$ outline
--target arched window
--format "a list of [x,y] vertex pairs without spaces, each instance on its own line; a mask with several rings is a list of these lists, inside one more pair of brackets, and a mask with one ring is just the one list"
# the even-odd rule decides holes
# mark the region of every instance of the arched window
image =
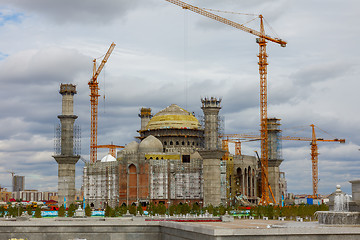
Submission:
[[190,145],[190,142],[188,140],[187,145]]
[[173,145],[173,143],[174,142],[170,141],[170,145]]
[[185,145],[185,143],[186,142],[182,141],[182,145]]
[[176,145],[179,145],[179,141],[176,141]]
[[167,142],[165,140],[164,143],[165,147],[167,144]]

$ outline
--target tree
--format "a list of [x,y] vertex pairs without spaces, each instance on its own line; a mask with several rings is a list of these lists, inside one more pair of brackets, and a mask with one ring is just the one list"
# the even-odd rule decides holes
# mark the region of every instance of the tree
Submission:
[[38,205],[35,210],[35,215],[34,213],[35,218],[42,218],[41,213],[41,209]]
[[73,217],[75,213],[76,207],[74,204],[70,204],[70,205],[67,212],[67,216],[69,217]]
[[166,206],[162,203],[160,203],[156,208],[156,213],[158,213],[160,215],[165,215],[166,213]]
[[58,210],[58,217],[65,217],[65,208],[63,204],[61,207],[60,205],[60,208]]
[[105,209],[105,211],[104,216],[107,217],[112,217],[113,213],[113,210],[108,204]]
[[224,215],[225,215],[226,211],[226,208],[221,204],[217,207],[217,211],[218,215],[221,215],[219,216]]
[[169,213],[170,216],[171,214],[171,216],[175,214],[176,214],[177,206],[178,205],[170,205],[168,209]]
[[121,205],[119,210],[120,216],[125,215],[127,211],[128,210],[126,205]]
[[1,206],[0,209],[0,217],[2,217],[6,214],[5,213],[6,210],[4,206]]
[[27,205],[26,207],[26,211],[29,216],[32,216],[33,210],[31,205]]
[[140,213],[138,214],[142,215],[143,214],[143,210],[141,205],[140,204],[137,208],[137,213],[136,214]]
[[133,205],[129,206],[129,213],[135,215],[136,215],[136,205]]
[[90,217],[91,217],[92,213],[92,210],[90,206],[89,207],[89,203],[85,208],[85,216]]
[[122,213],[121,215],[122,210],[120,206],[116,206],[114,209],[113,213],[113,217],[118,217],[122,215]]
[[199,204],[195,203],[194,204],[193,202],[192,207],[191,213],[199,215],[200,213],[200,208]]
[[15,207],[10,206],[7,208],[7,212],[6,216],[16,217],[14,216],[16,216],[16,212],[17,212]]
[[151,201],[148,207],[147,206],[147,211],[148,211],[150,215],[154,215],[155,213],[156,207],[154,203],[152,202]]

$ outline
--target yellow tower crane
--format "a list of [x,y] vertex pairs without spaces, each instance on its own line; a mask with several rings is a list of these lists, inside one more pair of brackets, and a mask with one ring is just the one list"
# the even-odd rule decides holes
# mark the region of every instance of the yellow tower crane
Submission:
[[115,43],[112,43],[110,47],[104,57],[101,63],[97,69],[96,68],[96,59],[93,60],[93,75],[89,82],[88,83],[90,90],[91,115],[91,125],[90,148],[90,162],[93,163],[97,160],[97,138],[98,116],[98,100],[99,96],[100,96],[98,92],[100,88],[99,88],[97,79],[104,66],[113,50],[116,45]]
[[[318,175],[318,155],[319,155],[317,142],[334,142],[345,143],[345,139],[339,139],[337,138],[333,139],[329,139],[317,138],[316,136],[315,127],[317,127],[313,124],[309,125],[312,129],[312,137],[310,138],[305,137],[301,137],[283,136],[279,138],[282,140],[305,141],[312,142],[310,143],[311,147],[311,151],[312,171],[312,181],[313,193],[312,197],[317,199],[318,195],[318,180],[319,182]],[[258,140],[262,139],[257,135],[243,134],[225,134],[221,137],[226,138],[222,141],[229,141],[230,138],[234,141],[238,141],[240,137],[241,138]]]
[[217,21],[259,37],[256,40],[259,46],[259,53],[258,58],[259,58],[260,88],[260,123],[261,131],[260,129],[261,137],[261,163],[264,168],[261,175],[262,180],[261,193],[261,197],[260,204],[266,205],[271,202],[269,195],[269,190],[267,186],[264,182],[268,171],[268,155],[267,148],[268,150],[267,121],[267,56],[266,50],[267,40],[276,43],[281,45],[279,46],[285,47],[287,43],[280,39],[271,37],[265,34],[263,15],[259,15],[260,23],[260,31],[255,30],[238,23],[217,15],[195,6],[186,3],[179,0],[165,0],[183,8],[184,9],[189,10]]

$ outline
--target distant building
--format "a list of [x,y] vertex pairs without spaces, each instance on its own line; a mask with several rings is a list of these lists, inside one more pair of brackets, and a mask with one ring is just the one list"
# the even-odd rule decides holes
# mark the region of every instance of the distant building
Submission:
[[1,188],[0,186],[0,201],[3,202],[9,202],[10,198],[11,200],[12,194],[12,193],[7,191],[7,188]]
[[12,194],[12,198],[16,199],[20,199],[23,201],[35,201],[33,202],[41,201],[45,201],[54,200],[54,197],[57,196],[57,192],[40,192],[37,190],[26,190],[18,192],[13,192]]
[[14,175],[12,179],[12,184],[13,192],[19,192],[24,190],[25,188],[25,176],[22,176]]

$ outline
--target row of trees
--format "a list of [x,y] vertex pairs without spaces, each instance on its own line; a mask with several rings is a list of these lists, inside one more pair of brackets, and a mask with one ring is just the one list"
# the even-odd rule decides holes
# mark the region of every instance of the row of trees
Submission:
[[[7,207],[7,209],[3,206],[0,207],[0,217],[8,216],[9,217],[14,217],[21,216],[25,210],[29,216],[31,216],[33,215],[33,207],[29,205],[24,209],[23,206],[19,205],[14,205],[16,206],[11,206]],[[35,210],[34,216],[37,217],[41,217],[41,208],[38,206]]]
[[[186,204],[171,205],[167,208],[163,203],[156,205],[154,203],[150,203],[146,209],[149,215],[163,215],[167,214],[170,215],[174,215],[197,214],[195,215],[203,214],[207,211],[209,214],[213,214],[215,216],[224,215],[226,211],[230,211],[232,209],[229,207],[225,207],[221,205],[217,207],[210,205],[206,207],[202,208],[197,204],[190,205]],[[143,215],[143,208],[140,206],[136,206],[132,205],[130,206],[119,206],[114,208],[114,209],[109,206],[106,207],[105,212],[105,217],[117,217],[125,215],[128,210],[130,214],[135,215]]]
[[[256,217],[267,217],[270,219],[280,217],[285,217],[289,219],[298,216],[304,218],[309,217],[309,218],[313,217],[316,211],[328,211],[328,206],[324,204],[320,205],[297,205],[281,207],[275,206],[256,206],[251,208],[249,215]],[[170,205],[167,209],[164,204],[161,203],[157,205],[151,203],[147,207],[147,211],[149,215],[162,215],[169,214],[167,215],[203,214],[207,212],[215,216],[225,215],[226,211],[233,213],[239,212],[240,208],[226,207],[222,205],[215,207],[211,205],[202,208],[197,204],[190,205],[186,204]],[[107,206],[105,210],[105,217],[119,217],[124,215],[128,212],[133,215],[143,214],[143,208],[139,206],[130,205],[132,206],[118,206],[114,208]],[[33,208],[29,205],[25,209],[21,206],[10,206],[6,209],[0,206],[0,217],[8,216],[13,217],[21,216],[25,210],[29,216],[32,216],[33,212]],[[58,209],[58,217],[73,217],[76,210],[76,205],[72,204],[66,210],[63,205]],[[89,217],[92,215],[92,210],[88,204],[85,209],[85,215]],[[37,207],[35,210],[34,217],[41,218],[41,208]]]
[[[314,213],[317,211],[328,211],[328,206],[324,204],[320,205],[307,205],[303,204],[301,205],[295,205],[282,207],[269,205],[267,206],[259,206],[251,207],[249,211],[249,216],[260,217],[267,217],[270,219],[280,217],[287,217],[287,219],[298,216],[303,218],[310,217],[308,218],[314,217]],[[212,215],[217,216],[224,215],[226,212],[231,213],[239,213],[243,211],[243,208],[235,207],[226,207],[222,205],[215,207],[211,205],[206,207],[202,208],[197,204],[190,205],[186,204],[170,205],[167,209],[164,204],[161,203],[157,205],[151,203],[147,207],[148,215],[163,215],[196,214],[196,215],[203,214],[207,212]],[[130,206],[129,207],[123,206],[112,208],[108,206],[105,210],[105,217],[116,217],[123,216],[128,210],[129,213],[134,215],[143,214],[143,210],[142,207]]]
[[302,205],[283,206],[285,207],[271,206],[272,205],[266,206],[258,206],[251,208],[250,213],[251,216],[262,217],[268,217],[269,219],[281,217],[285,217],[288,219],[296,217],[309,218],[314,217],[314,213],[317,211],[327,211],[329,210],[328,206],[324,204],[320,205],[310,205],[300,204]]

